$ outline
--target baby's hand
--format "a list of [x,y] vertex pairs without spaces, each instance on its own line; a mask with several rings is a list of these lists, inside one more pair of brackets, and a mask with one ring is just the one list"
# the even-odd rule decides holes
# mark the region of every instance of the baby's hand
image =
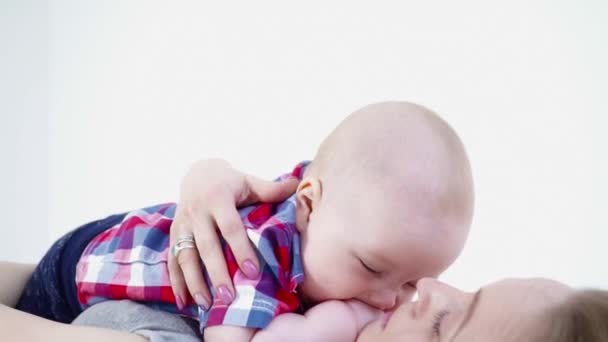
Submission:
[[292,341],[320,341],[353,342],[364,326],[381,316],[382,312],[356,300],[342,301],[333,300],[318,304],[302,315],[291,313],[283,314],[273,320],[268,327],[256,333],[253,340],[257,342]]
[[352,299],[354,300],[349,300],[342,302],[346,305],[349,306],[353,313],[355,318],[357,333],[361,331],[366,325],[373,321],[382,317],[383,313],[382,311],[375,308],[360,301]]

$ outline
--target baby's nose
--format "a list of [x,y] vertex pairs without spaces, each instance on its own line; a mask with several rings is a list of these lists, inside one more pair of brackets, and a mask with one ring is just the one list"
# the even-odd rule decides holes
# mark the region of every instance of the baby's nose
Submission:
[[387,292],[372,294],[369,299],[369,304],[377,308],[385,311],[391,309],[396,306],[397,300],[397,293],[392,291],[385,291]]

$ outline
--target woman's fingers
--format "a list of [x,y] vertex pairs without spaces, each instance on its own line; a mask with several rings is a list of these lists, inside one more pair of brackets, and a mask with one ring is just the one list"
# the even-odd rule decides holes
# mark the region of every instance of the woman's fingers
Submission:
[[246,175],[245,177],[247,185],[249,188],[249,194],[243,203],[236,203],[239,205],[246,205],[258,202],[274,203],[283,201],[293,194],[294,194],[299,183],[299,179],[292,178],[278,182],[263,180],[251,175]]
[[[168,257],[169,277],[177,305],[180,310],[189,302],[190,296],[200,306],[206,309],[211,305],[212,298],[203,276],[203,269],[196,248],[187,248],[179,251],[177,257],[173,255],[170,249]],[[171,248],[176,244],[180,237],[192,234],[187,225],[183,223],[186,219],[182,211],[178,208],[171,226]]]
[[187,286],[181,269],[175,257],[171,255],[171,251],[169,251],[168,262],[169,277],[178,308],[181,310],[184,306],[187,301],[188,295]]
[[[194,227],[195,237],[195,243],[200,254],[200,258],[206,269],[211,282],[215,290],[215,297],[220,299],[225,304],[231,303],[234,298],[234,291],[231,277],[230,277],[227,264],[223,252],[222,247],[214,227],[205,226],[207,227]],[[190,284],[187,286],[190,288]]]
[[[209,160],[196,163],[182,180],[180,201],[171,230],[171,244],[175,244],[182,235],[193,234],[196,248],[181,249],[177,258],[169,256],[169,272],[176,299],[185,305],[189,299],[188,292],[199,305],[206,307],[213,302],[209,292],[209,286],[213,286],[215,297],[226,303],[232,302],[234,295],[233,281],[229,274],[236,270],[237,265],[246,276],[254,279],[259,276],[260,265],[258,257],[248,237],[236,208],[257,202],[277,203],[284,200],[295,192],[298,182],[295,178],[280,182],[271,182],[247,175],[231,168],[227,162],[219,160]],[[223,251],[219,233],[234,253],[234,260],[226,260]],[[203,275],[203,266],[206,270],[211,284],[207,284]]]
[[[177,262],[183,273],[185,282],[189,292],[194,301],[205,311],[210,307],[211,301],[211,296],[204,280],[203,271],[202,266],[195,248],[191,248],[189,249],[184,249],[180,251],[177,257]],[[185,299],[183,304],[186,304]]]
[[[232,198],[226,197],[223,201],[219,201],[214,211],[214,217],[222,236],[230,247],[241,270],[248,278],[253,279],[258,278],[259,270],[258,258],[248,237],[240,216],[236,209]],[[208,265],[207,260],[204,264]]]
[[[190,297],[200,306],[207,310],[210,306],[212,299],[208,287],[204,279],[203,270],[196,247],[179,250],[177,257],[172,255],[172,250],[168,257],[169,276],[178,307],[181,309],[188,304]],[[171,248],[176,244],[181,237],[189,235],[194,235],[192,232],[193,224],[184,223],[194,221],[178,206],[174,220],[170,228],[171,240]]]
[[[241,218],[235,206],[234,199],[230,194],[226,193],[225,196],[213,198],[216,204],[212,212],[221,234],[230,247],[241,270],[248,278],[253,279],[258,277],[260,270],[258,258],[243,226]],[[263,180],[251,175],[245,175],[246,198],[235,204],[241,206],[257,202],[267,202],[272,203],[282,201],[293,194],[297,188],[298,180],[288,180],[280,182],[274,182]]]
[[177,208],[174,219],[170,228],[170,242],[167,259],[168,259],[168,269],[170,282],[176,301],[177,306],[181,311],[189,299],[189,294],[182,270],[175,256],[173,256],[172,249],[180,235],[186,234],[188,232],[182,232],[184,217],[183,213],[180,207]]

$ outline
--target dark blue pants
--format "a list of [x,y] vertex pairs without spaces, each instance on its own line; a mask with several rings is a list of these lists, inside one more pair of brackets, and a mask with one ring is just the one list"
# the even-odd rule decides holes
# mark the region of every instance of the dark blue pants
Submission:
[[88,244],[95,236],[121,222],[126,213],[110,216],[106,218],[86,224],[66,234],[53,244],[39,263],[25,287],[16,307],[19,310],[52,320],[65,323],[71,323],[82,311],[77,295],[77,291],[75,281],[76,265],[82,253]]

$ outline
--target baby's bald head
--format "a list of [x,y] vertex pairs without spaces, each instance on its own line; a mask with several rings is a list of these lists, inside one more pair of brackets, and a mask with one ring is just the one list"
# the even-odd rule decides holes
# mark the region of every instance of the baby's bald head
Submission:
[[[424,277],[435,277],[444,271],[460,254],[467,236],[473,212],[473,183],[469,164],[462,142],[448,124],[429,110],[415,104],[403,102],[385,102],[366,106],[347,117],[322,143],[313,162],[308,166],[296,194],[297,205],[296,225],[302,236],[302,253],[306,279],[302,285],[302,292],[312,303],[325,300],[355,298],[381,309],[391,308],[403,290],[406,295],[416,281]],[[328,261],[336,267],[328,267]]]
[[322,180],[324,200],[335,200],[343,201],[349,198],[360,200],[368,197],[370,193],[377,193],[385,199],[403,203],[404,197],[417,199],[412,210],[421,215],[444,219],[465,227],[466,231],[458,243],[458,249],[462,249],[472,217],[474,197],[473,184],[469,162],[463,145],[456,133],[443,119],[424,107],[409,102],[381,102],[364,107],[350,115],[322,142],[315,157],[305,174]]

